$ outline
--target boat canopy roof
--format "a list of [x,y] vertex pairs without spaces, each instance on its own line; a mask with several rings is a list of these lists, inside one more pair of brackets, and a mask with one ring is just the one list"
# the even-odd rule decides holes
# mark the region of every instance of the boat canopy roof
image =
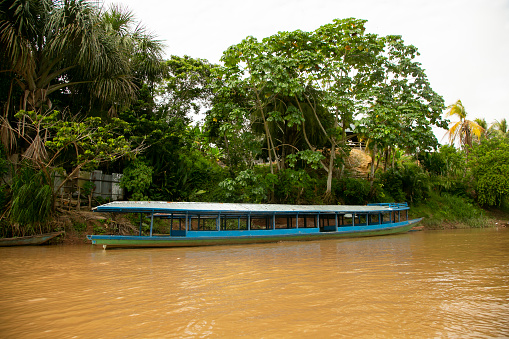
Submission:
[[394,203],[368,204],[367,206],[353,205],[297,205],[275,204],[257,204],[235,203],[188,202],[168,202],[146,201],[114,201],[94,208],[93,210],[97,212],[139,213],[209,213],[213,214],[222,213],[249,214],[268,214],[321,213],[367,213],[388,212],[396,210],[404,210],[409,209],[407,203]]

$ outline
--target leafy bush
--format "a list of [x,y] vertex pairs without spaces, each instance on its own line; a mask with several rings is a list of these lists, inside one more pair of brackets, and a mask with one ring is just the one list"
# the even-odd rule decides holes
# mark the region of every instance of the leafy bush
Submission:
[[404,192],[403,191],[403,179],[402,175],[399,170],[391,169],[381,174],[380,175],[380,180],[382,183],[384,192],[390,197],[391,197],[394,202],[403,202],[407,200]]
[[423,152],[418,155],[418,159],[421,165],[427,171],[431,174],[436,176],[443,175],[447,173],[447,162],[445,158],[443,153],[435,152]]
[[450,177],[463,176],[465,167],[465,155],[463,151],[459,150],[452,146],[448,145],[441,145],[439,152],[423,152],[418,155],[418,159],[422,167],[431,174],[436,176],[441,175]]
[[[51,183],[46,182],[46,178],[42,171],[37,172],[29,167],[21,167],[13,178],[10,217],[12,222],[20,224],[20,232],[22,235],[31,234],[38,232],[42,233],[46,230],[42,226],[50,217],[52,205],[52,188]],[[39,228],[37,231],[37,225]]]
[[246,170],[241,172],[233,179],[229,178],[219,183],[219,187],[221,187],[223,191],[225,201],[234,202],[244,202],[259,203],[267,201],[269,193],[274,185],[277,181],[277,176],[273,174],[267,174],[265,175],[257,173],[253,170]]
[[482,205],[494,206],[496,205],[500,206],[503,200],[509,197],[509,143],[503,138],[484,139],[479,146],[473,148],[472,154],[473,156],[470,162],[472,173],[476,182],[476,190],[478,202]]
[[276,201],[284,203],[295,204],[300,204],[312,198],[312,188],[316,182],[316,180],[312,179],[307,172],[303,170],[286,169],[278,172],[277,175],[277,182],[275,185],[274,193]]
[[136,201],[147,200],[149,199],[145,194],[147,190],[152,182],[152,175],[153,171],[152,167],[148,166],[144,161],[138,158],[133,161],[129,166],[124,169],[122,179],[121,177],[120,186],[128,191],[132,193],[131,199]]
[[335,196],[343,201],[344,204],[351,205],[362,205],[370,202],[370,185],[368,181],[362,179],[350,178],[343,178],[334,182],[333,188]]
[[485,227],[487,220],[483,211],[470,200],[465,198],[445,193],[439,194],[435,192],[430,192],[429,198],[423,203],[415,205],[410,211],[411,217],[424,217],[423,223],[427,228],[438,229],[453,227]]
[[86,223],[82,222],[73,222],[72,227],[73,225],[73,229],[80,233],[85,231],[87,227]]
[[428,196],[431,189],[431,181],[429,175],[420,167],[416,164],[412,163],[404,163],[403,165],[392,168],[383,173],[380,174],[380,180],[383,185],[384,191],[397,202],[402,202],[407,201],[413,203],[424,201]]

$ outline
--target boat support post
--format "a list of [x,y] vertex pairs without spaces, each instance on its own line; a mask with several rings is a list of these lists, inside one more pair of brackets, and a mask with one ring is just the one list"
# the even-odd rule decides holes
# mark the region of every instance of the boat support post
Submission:
[[140,216],[139,227],[139,236],[143,235],[142,234],[142,221],[143,213],[140,212]]
[[150,230],[150,237],[152,237],[153,231],[154,214],[153,210],[151,214]]

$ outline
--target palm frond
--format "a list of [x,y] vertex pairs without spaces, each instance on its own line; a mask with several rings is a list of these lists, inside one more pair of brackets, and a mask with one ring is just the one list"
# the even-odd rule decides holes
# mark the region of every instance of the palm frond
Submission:
[[474,135],[479,139],[484,132],[486,130],[476,122],[475,121],[465,120],[465,124],[467,129]]
[[467,114],[465,108],[462,103],[461,100],[457,100],[457,102],[448,106],[447,109],[446,116],[458,116],[461,120],[465,119]]

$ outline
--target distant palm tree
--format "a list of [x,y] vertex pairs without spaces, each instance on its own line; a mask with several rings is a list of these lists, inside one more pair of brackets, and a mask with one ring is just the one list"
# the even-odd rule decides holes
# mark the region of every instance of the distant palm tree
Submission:
[[446,116],[453,117],[458,117],[460,121],[453,122],[447,133],[451,145],[458,140],[460,147],[464,148],[467,146],[472,146],[474,139],[480,140],[481,136],[485,129],[476,122],[472,121],[466,119],[467,113],[460,99],[457,102],[448,106],[447,109]]
[[485,118],[477,118],[473,120],[476,123],[485,130],[481,133],[481,134],[480,138],[476,138],[474,135],[474,137],[478,143],[479,142],[484,138],[489,138],[489,136],[488,131],[489,133],[488,125]]
[[507,121],[505,118],[499,121],[497,120],[492,124],[491,128],[503,136],[504,136],[508,135],[509,131],[508,130]]

